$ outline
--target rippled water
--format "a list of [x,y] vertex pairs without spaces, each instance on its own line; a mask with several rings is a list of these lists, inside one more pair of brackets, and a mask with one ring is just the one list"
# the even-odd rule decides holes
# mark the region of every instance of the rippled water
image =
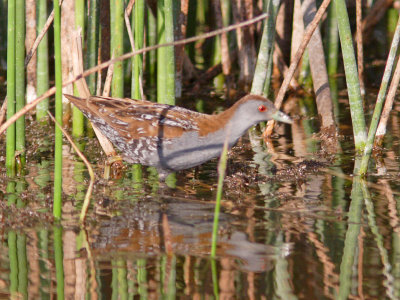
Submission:
[[[66,298],[116,299],[135,298],[151,299],[166,298],[195,299],[211,298],[232,299],[384,299],[400,298],[399,154],[399,131],[398,112],[394,111],[391,134],[387,139],[386,148],[378,169],[371,162],[371,174],[366,182],[352,176],[354,158],[351,128],[341,127],[340,150],[333,154],[322,152],[319,135],[307,134],[315,121],[311,118],[297,119],[292,127],[282,124],[271,144],[265,145],[253,132],[251,140],[244,138],[232,152],[225,183],[216,260],[210,258],[212,224],[217,177],[217,159],[198,168],[177,173],[175,189],[160,185],[151,170],[142,169],[141,177],[136,167],[127,166],[121,178],[108,181],[97,179],[86,229],[80,229],[77,218],[88,183],[87,170],[66,145],[64,154],[63,222],[54,225],[51,216],[51,192],[52,162],[45,159],[52,156],[43,144],[37,143],[25,177],[14,182],[1,177],[0,186],[4,200],[0,211],[0,298],[16,297],[35,299],[54,298],[64,294]],[[87,150],[96,168],[97,178],[102,176],[101,164],[96,164],[99,150],[89,143]]]

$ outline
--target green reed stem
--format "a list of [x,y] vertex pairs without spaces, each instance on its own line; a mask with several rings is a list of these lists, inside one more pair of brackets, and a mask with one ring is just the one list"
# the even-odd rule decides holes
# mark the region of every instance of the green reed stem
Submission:
[[222,151],[218,167],[218,173],[219,173],[217,190],[216,203],[214,213],[214,218],[212,238],[211,253],[212,258],[216,257],[218,230],[219,219],[220,209],[222,198],[223,185],[225,174],[227,164],[228,152],[228,139],[226,136]]
[[[16,99],[15,110],[18,111],[25,106],[25,69],[24,65],[25,55],[25,0],[16,0],[16,22],[15,43],[16,47],[15,51],[15,63],[16,73],[15,79]],[[19,170],[25,165],[26,156],[25,158],[25,116],[21,116],[16,122],[16,143],[15,147],[17,152],[19,155]]]
[[[167,47],[165,52],[167,65],[166,66],[166,96],[165,103],[172,105],[176,104],[175,103],[175,60],[174,47],[172,46]],[[173,10],[173,0],[164,0],[165,5],[164,6],[165,28],[165,42],[170,43],[174,42],[174,28],[173,15],[174,17]]]
[[399,17],[396,27],[395,33],[393,37],[391,46],[383,76],[375,107],[372,118],[368,134],[367,142],[364,151],[360,167],[358,174],[364,176],[368,169],[368,163],[370,158],[375,137],[380,117],[382,112],[382,108],[386,97],[386,94],[392,72],[397,51],[399,46],[400,36],[400,19]]
[[351,288],[353,267],[355,256],[357,252],[358,237],[360,232],[361,222],[361,215],[363,198],[360,178],[354,177],[353,181],[350,206],[348,213],[348,226],[344,242],[344,246],[341,264],[340,264],[339,287],[338,295],[335,296],[335,299],[348,299]]
[[328,58],[327,65],[328,73],[329,77],[337,75],[338,64],[339,44],[339,40],[338,29],[336,9],[335,6],[331,5],[328,10]]
[[[116,0],[110,2],[110,17],[111,21],[110,25],[111,29],[111,56],[116,57],[120,57],[123,53],[123,47],[124,25],[124,0]],[[117,97],[122,98],[124,95],[124,89],[123,62],[119,61],[114,64],[114,72],[112,82],[112,97]]]
[[[134,42],[136,50],[143,48],[144,36],[144,27],[145,5],[145,0],[136,0],[134,8],[135,9],[134,14],[132,12],[132,17],[135,19],[132,22],[134,33]],[[132,98],[137,99],[142,99],[141,90],[141,86],[140,82],[143,78],[143,56],[144,55],[140,54],[133,57],[132,92]]]
[[[16,90],[15,73],[16,72],[15,67],[16,59],[15,55],[16,45],[15,33],[16,11],[16,0],[9,0],[8,3],[8,15],[7,48],[7,119],[11,118],[15,113]],[[11,177],[15,176],[15,145],[16,147],[15,134],[16,127],[14,123],[7,128],[6,141],[6,169],[7,175]]]
[[[158,48],[157,71],[157,102],[162,103],[173,105],[175,104],[175,67],[174,46],[170,46],[166,47]],[[158,3],[157,25],[158,31],[158,43],[168,43],[174,41],[173,14],[173,0],[159,0]]]
[[361,180],[361,187],[367,215],[368,224],[372,234],[377,247],[383,268],[382,269],[382,273],[384,276],[387,283],[386,288],[386,294],[389,299],[395,299],[394,294],[394,289],[393,285],[394,279],[392,271],[393,267],[390,262],[388,250],[385,247],[385,240],[386,235],[380,228],[377,213],[376,215],[375,211],[379,210],[374,208],[374,203],[369,192],[367,183],[365,180]]
[[[156,60],[157,52],[155,51],[149,51],[146,56],[147,58],[147,76],[148,80],[145,82],[149,84],[146,84],[152,88],[154,88],[156,83]],[[147,45],[152,46],[157,44],[157,32],[156,19],[153,14],[150,8],[148,8],[147,11]]]
[[48,113],[50,117],[55,123],[56,127],[58,127],[62,132],[70,143],[72,147],[85,164],[88,170],[90,178],[90,182],[87,191],[85,195],[84,202],[81,210],[80,217],[80,223],[83,224],[85,220],[87,213],[88,208],[90,204],[90,196],[91,198],[95,178],[93,168],[92,168],[90,163],[89,162],[79,149],[77,145],[74,143],[72,139],[68,134],[62,127],[61,124],[56,121],[49,111]]
[[[72,112],[72,135],[75,137],[82,137],[84,134],[84,126],[85,122],[83,113],[75,106],[73,105]],[[82,39],[85,35],[84,32],[85,26],[84,28],[85,20],[85,0],[75,0],[75,29],[81,29]],[[79,96],[78,92],[74,87],[74,95]]]
[[[86,65],[88,69],[93,67],[97,64],[98,50],[98,18],[99,12],[98,5],[96,0],[90,0],[90,6],[88,19],[87,40]],[[92,73],[87,78],[87,82],[90,93],[94,96],[96,89],[96,73]]]
[[[166,48],[162,47],[157,50],[157,102],[164,103],[166,91],[166,67],[165,54]],[[162,44],[165,43],[165,28],[164,5],[164,0],[157,0],[157,36],[158,44]]]
[[367,138],[365,121],[359,80],[357,66],[350,27],[350,25],[345,0],[334,0],[336,11],[339,31],[339,35],[341,44],[347,85],[351,116],[352,120],[355,145],[356,150],[361,153],[364,149]]
[[56,275],[57,289],[56,287],[57,293],[57,299],[63,300],[64,298],[64,281],[63,258],[63,250],[62,231],[62,227],[60,226],[54,226],[53,228],[54,246],[54,255],[55,267]]
[[272,73],[272,63],[270,65],[270,59],[272,61],[273,48],[275,36],[275,31],[276,13],[278,8],[280,4],[280,1],[275,1],[269,0],[267,6],[267,11],[270,17],[266,20],[264,20],[264,27],[260,47],[259,49],[257,62],[252,85],[251,90],[252,94],[263,95],[265,85],[270,85],[266,81],[268,74]]
[[[49,88],[49,64],[48,41],[48,34],[46,33],[38,46],[37,53],[37,92],[38,96],[46,92]],[[40,33],[44,26],[46,22],[47,18],[47,0],[37,0],[37,33]],[[47,98],[42,101],[36,106],[36,120],[43,122],[47,122],[47,112],[49,108],[49,99]]]
[[[62,80],[61,57],[61,14],[59,2],[58,0],[54,0],[53,4],[54,8],[54,40],[55,62],[55,84],[56,88],[55,101],[55,118],[59,124],[62,124],[62,116],[63,112],[62,101]],[[54,191],[53,215],[57,219],[61,219],[62,193],[62,131],[56,125],[55,130],[55,149]]]
[[8,248],[8,252],[10,268],[9,280],[10,280],[9,292],[10,292],[11,299],[14,299],[18,297],[18,266],[17,245],[17,236],[15,231],[10,231],[8,234],[8,240],[7,238]]
[[213,257],[211,260],[211,268],[213,287],[213,291],[215,299],[219,299],[219,286],[218,275],[217,262]]
[[20,296],[22,296],[22,299],[28,299],[28,263],[26,247],[27,247],[27,238],[25,233],[20,233],[17,237],[18,271],[18,291]]

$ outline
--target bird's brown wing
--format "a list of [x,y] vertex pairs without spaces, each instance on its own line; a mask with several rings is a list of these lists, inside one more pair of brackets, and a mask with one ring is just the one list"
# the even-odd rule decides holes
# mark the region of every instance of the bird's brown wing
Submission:
[[127,139],[138,139],[142,137],[156,137],[169,138],[178,137],[187,131],[199,130],[198,121],[204,121],[208,116],[184,108],[145,101],[125,99],[101,97],[93,96],[87,99],[78,98],[78,97],[67,95],[65,96],[75,105],[96,125],[100,128],[106,124],[111,127]]

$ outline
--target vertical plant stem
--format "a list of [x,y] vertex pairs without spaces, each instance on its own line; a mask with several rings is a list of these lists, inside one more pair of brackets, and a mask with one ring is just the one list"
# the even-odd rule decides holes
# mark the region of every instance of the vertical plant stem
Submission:
[[329,76],[336,76],[337,72],[338,64],[339,42],[338,28],[337,19],[336,9],[334,5],[330,5],[328,12],[328,20],[329,24],[328,35],[328,60],[327,67]]
[[[146,56],[147,60],[146,68],[148,77],[148,85],[152,88],[154,88],[156,83],[156,65],[157,51],[152,50],[154,51],[149,51]],[[147,44],[148,46],[152,46],[156,44],[157,42],[157,32],[156,19],[153,14],[150,8],[148,8],[147,11]]]
[[7,238],[8,247],[9,267],[10,271],[9,276],[10,283],[9,288],[11,299],[17,298],[18,296],[18,267],[17,246],[17,236],[15,231],[10,231],[8,234],[8,240]]
[[[212,58],[211,65],[214,66],[220,63],[221,63],[222,58],[221,47],[222,49],[221,40],[221,36],[216,36],[213,41],[212,56]],[[221,5],[220,0],[213,0],[212,5],[214,13],[214,18],[216,26],[218,29],[223,27],[221,8]],[[214,78],[213,82],[216,89],[217,90],[222,90],[223,88],[224,82],[225,80],[224,75],[226,74],[220,74]]]
[[336,124],[339,125],[338,121],[340,112],[339,109],[339,105],[337,93],[337,82],[336,78],[338,71],[338,64],[339,44],[339,40],[337,20],[336,9],[334,5],[331,5],[328,11],[328,57],[327,66],[332,99],[333,107],[333,111],[335,118]]
[[[145,4],[145,0],[136,0],[134,8],[135,10],[134,14],[132,12],[132,16],[134,15],[134,22],[131,23],[134,24],[134,36],[135,50],[143,48],[144,34],[144,26]],[[137,99],[142,99],[142,95],[141,86],[140,82],[142,82],[143,68],[143,54],[138,54],[133,57],[133,63],[132,98]]]
[[[145,9],[145,0],[136,0],[134,6],[134,12],[132,12],[132,25],[134,32],[134,49],[137,50],[143,48],[144,44],[144,31]],[[143,54],[138,54],[133,57],[132,60],[133,65],[132,70],[132,75],[131,94],[132,98],[137,99],[143,99],[143,85],[142,87],[143,79]],[[141,180],[142,176],[142,169],[140,164],[136,164],[132,166],[133,176],[139,180]],[[151,14],[150,10],[148,14]]]
[[[86,67],[89,69],[95,66],[97,61],[98,53],[98,5],[96,0],[90,0],[90,4],[88,20],[87,39]],[[87,78],[87,82],[90,93],[94,96],[96,89],[96,73],[92,73]]]
[[339,294],[335,298],[340,300],[344,299],[348,299],[350,293],[351,287],[351,281],[353,269],[354,258],[357,251],[357,239],[360,232],[361,222],[361,215],[363,199],[360,178],[354,176],[351,196],[351,200],[348,215],[349,224],[347,230],[344,242],[344,246],[341,264],[340,265],[339,288]]
[[[16,0],[16,32],[15,36],[16,40],[15,43],[16,47],[15,51],[15,66],[16,70],[15,77],[16,102],[15,106],[15,110],[18,111],[25,106],[25,69],[24,65],[25,55],[25,0]],[[19,154],[19,168],[22,168],[25,164],[25,116],[21,116],[16,122],[16,146],[15,144],[16,150]]]
[[[41,95],[49,89],[49,67],[48,56],[49,58],[48,49],[48,37],[47,32],[43,37],[38,47],[37,52],[37,93],[39,97]],[[45,25],[47,17],[47,0],[38,0],[37,7],[37,33],[41,32]],[[37,104],[36,109],[36,120],[43,122],[47,122],[47,113],[49,105],[49,99],[47,98]]]
[[[312,35],[316,29],[331,0],[324,0],[321,4],[316,14],[314,19],[306,29],[304,33],[303,38],[299,47],[295,55],[292,60],[289,68],[286,73],[280,89],[274,103],[278,110],[281,106],[286,92],[299,63],[308,43],[310,40]],[[275,121],[270,120],[266,129],[263,135],[266,136],[271,136]]]
[[[379,120],[381,115],[382,109],[385,99],[386,94],[393,68],[394,64],[395,57],[398,49],[400,38],[400,17],[399,19],[396,28],[395,34],[393,38],[385,69],[377,99],[371,122],[368,134],[367,142],[364,151],[360,166],[359,175],[365,175],[367,171],[369,159],[372,151],[373,144],[378,127],[378,121],[381,127]],[[396,81],[394,77],[389,91],[389,94],[391,90],[393,92],[388,96],[385,104],[385,112],[382,117],[383,120],[388,117],[390,112],[397,87],[396,84],[392,89],[392,84]],[[400,67],[398,61],[397,65],[395,75],[399,73],[400,70],[398,70]],[[390,105],[389,110],[386,107]]]
[[[110,2],[111,26],[111,56],[116,57],[120,57],[123,53],[123,44],[124,22],[124,0],[116,0]],[[124,85],[123,66],[123,62],[119,61],[114,64],[114,71],[112,83],[112,97],[117,97],[122,98],[124,95]]]
[[[8,3],[8,10],[7,53],[7,119],[11,118],[15,113],[16,89],[15,76],[15,29],[16,7],[16,0],[9,0]],[[15,176],[15,131],[16,127],[14,123],[7,128],[6,141],[6,167],[7,175],[11,177]]]
[[[218,229],[220,209],[222,198],[223,185],[225,174],[227,164],[228,148],[228,137],[226,137],[220,159],[218,167],[218,174],[219,172],[217,190],[216,203],[214,213],[214,219],[212,236],[211,255],[212,258],[216,257],[217,242],[218,234]],[[229,128],[228,131],[229,133]]]
[[276,11],[280,4],[280,1],[275,1],[269,0],[268,2],[267,11],[271,17],[264,21],[264,27],[256,65],[251,91],[252,94],[262,95],[263,93],[267,75],[269,73],[268,68],[273,66],[268,64],[271,59],[272,61],[271,51],[274,42],[275,34]]
[[[72,116],[72,135],[75,137],[79,137],[83,136],[84,132],[84,118],[83,114],[77,107],[73,105]],[[81,32],[83,38],[85,36],[84,32],[85,14],[85,0],[75,0],[75,28],[82,31]],[[79,96],[78,90],[74,89],[74,95]]]
[[[157,48],[157,102],[162,103],[164,102],[164,98],[166,93],[166,85],[167,81],[166,74],[165,47]],[[164,0],[157,0],[157,41],[159,45],[165,43],[165,30],[164,7]]]
[[[164,98],[162,102],[166,104],[173,105],[175,104],[175,63],[174,46],[165,47],[165,59],[166,67],[165,65],[166,71],[166,88]],[[173,10],[173,0],[164,0],[164,12],[165,40],[166,43],[171,43],[174,41]]]
[[[61,58],[61,9],[58,0],[54,0],[53,4],[54,8],[54,40],[55,62],[55,84],[56,88],[55,101],[55,118],[58,123],[62,125],[62,115],[63,111],[62,102],[62,81]],[[54,192],[53,214],[56,219],[61,219],[62,193],[62,132],[56,125],[55,130],[55,149]]]
[[356,32],[357,52],[358,74],[360,82],[361,95],[365,95],[365,87],[363,77],[364,69],[363,60],[364,62],[363,55],[363,47],[362,26],[362,0],[356,0]]
[[359,82],[358,73],[351,33],[349,20],[345,0],[334,0],[336,9],[339,32],[344,64],[348,93],[353,129],[354,138],[356,151],[360,152],[364,150],[367,137],[366,132],[366,128]]
[[268,22],[270,27],[272,27],[272,33],[273,33],[271,42],[272,46],[270,47],[270,51],[268,61],[268,65],[267,65],[265,81],[264,85],[263,92],[266,97],[268,97],[270,92],[270,87],[272,76],[273,60],[274,46],[273,46],[275,42],[275,29],[278,12],[278,10],[281,4],[280,0],[276,1],[272,1],[272,9],[267,10],[270,12],[270,17],[265,21]]
[[64,298],[64,279],[63,256],[63,250],[62,231],[62,227],[60,226],[54,226],[53,228],[54,244],[54,253],[55,269],[56,273],[57,291],[57,299],[63,300]]

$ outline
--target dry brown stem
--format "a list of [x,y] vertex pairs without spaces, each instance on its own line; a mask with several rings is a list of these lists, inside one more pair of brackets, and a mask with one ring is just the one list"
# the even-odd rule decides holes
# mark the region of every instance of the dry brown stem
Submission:
[[[54,9],[49,16],[45,24],[45,25],[40,33],[37,37],[34,43],[26,56],[25,61],[25,67],[27,66],[32,57],[36,51],[39,44],[43,38],[43,37],[47,32],[50,26],[54,19]],[[63,0],[61,0],[60,3],[61,6],[63,1]]]
[[0,125],[2,124],[5,118],[7,109],[7,96],[4,100],[0,110]]
[[[321,19],[327,8],[331,0],[324,0],[317,12],[313,20],[306,29],[304,34],[303,39],[298,50],[293,58],[288,71],[285,77],[277,96],[275,101],[275,105],[278,109],[281,107],[286,91],[299,63],[310,40]],[[270,137],[272,133],[275,122],[270,120],[266,129],[263,135],[266,137]],[[0,132],[1,134],[1,127]]]
[[395,71],[389,88],[385,103],[379,123],[375,139],[374,147],[380,147],[382,146],[383,138],[386,133],[386,130],[387,124],[393,104],[396,93],[400,80],[400,65],[399,60],[398,58]]
[[[82,42],[81,34],[80,30],[75,32],[72,43],[73,47],[72,53],[73,71],[74,75],[81,74],[83,71],[83,66],[82,47],[81,40]],[[97,137],[102,148],[107,156],[116,156],[117,154],[113,147],[113,146],[109,140],[92,124],[93,129]],[[78,80],[75,83],[80,96],[83,98],[87,98],[91,96],[90,92],[85,79],[83,77]]]

